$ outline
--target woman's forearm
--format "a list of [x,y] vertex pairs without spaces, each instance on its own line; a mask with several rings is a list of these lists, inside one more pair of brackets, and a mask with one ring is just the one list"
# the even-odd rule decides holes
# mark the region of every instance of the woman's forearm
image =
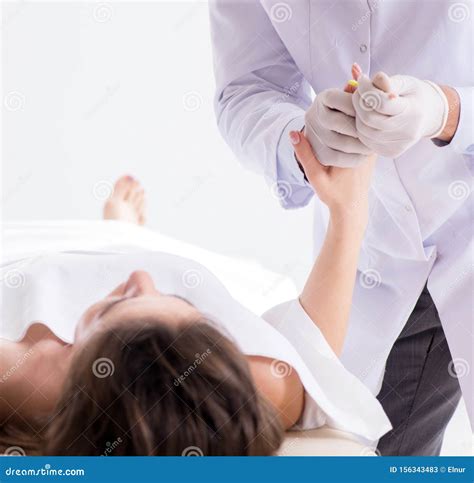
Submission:
[[347,324],[350,312],[360,249],[366,225],[366,220],[344,214],[336,214],[332,213],[325,239],[321,250],[316,260],[300,297],[302,307],[320,329],[328,342],[336,354],[340,354],[342,349],[347,329]]

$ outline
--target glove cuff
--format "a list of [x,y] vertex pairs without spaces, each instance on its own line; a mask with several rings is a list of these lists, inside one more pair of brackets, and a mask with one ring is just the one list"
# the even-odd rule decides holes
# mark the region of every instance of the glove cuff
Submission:
[[[432,120],[436,123],[433,128],[434,132],[426,134],[426,136],[432,139],[438,137],[443,131],[446,125],[448,119],[449,109],[449,104],[445,94],[439,86],[431,81],[425,80],[427,84],[436,91],[440,101],[436,110],[435,117],[436,118]],[[438,124],[438,119],[441,118],[440,120],[441,124]]]

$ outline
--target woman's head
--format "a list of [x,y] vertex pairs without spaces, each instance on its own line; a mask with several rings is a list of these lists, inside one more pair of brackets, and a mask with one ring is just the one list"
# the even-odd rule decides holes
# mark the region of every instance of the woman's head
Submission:
[[135,271],[129,276],[128,280],[117,287],[107,296],[93,305],[83,314],[76,328],[74,346],[80,350],[90,336],[100,331],[112,329],[120,325],[131,325],[148,321],[155,321],[172,325],[180,323],[186,323],[198,319],[201,315],[196,308],[180,296],[163,294],[155,286],[153,280],[147,272],[141,271]]
[[123,293],[111,297],[128,297],[112,307],[110,299],[102,308],[95,308],[83,318],[83,327],[78,330],[78,348],[75,352],[63,394],[46,436],[46,453],[56,455],[180,455],[184,454],[223,455],[264,455],[274,453],[282,441],[282,428],[274,412],[259,395],[251,377],[246,359],[230,341],[208,323],[194,307],[181,299],[167,300],[154,289],[145,275],[137,274],[148,288],[132,295],[133,283],[121,288]]

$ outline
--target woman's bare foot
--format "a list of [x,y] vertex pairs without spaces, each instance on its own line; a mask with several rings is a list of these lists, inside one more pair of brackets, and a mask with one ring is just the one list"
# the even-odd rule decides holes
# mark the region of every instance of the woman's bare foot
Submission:
[[144,190],[140,183],[130,176],[123,176],[115,183],[113,195],[104,203],[103,216],[104,219],[125,221],[136,224],[141,225],[145,224],[145,205]]

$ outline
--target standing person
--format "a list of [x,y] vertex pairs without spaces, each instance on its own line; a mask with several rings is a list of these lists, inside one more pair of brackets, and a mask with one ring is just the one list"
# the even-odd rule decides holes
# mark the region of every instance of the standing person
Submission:
[[[474,10],[473,1],[453,2],[445,0],[368,1],[314,0],[214,0],[209,3],[217,85],[216,114],[221,133],[244,166],[263,174],[268,182],[280,189],[284,209],[306,206],[314,194],[294,153],[289,133],[304,129],[321,164],[348,167],[364,161],[371,152],[379,153],[370,197],[371,217],[361,253],[349,329],[342,356],[343,363],[377,395],[395,428],[380,440],[378,448],[383,455],[439,455],[444,432],[463,392],[472,423],[474,400],[470,373],[473,357],[473,230],[471,185],[474,154],[473,88],[474,84],[472,21]],[[365,74],[353,95],[336,88],[345,84],[348,70],[354,60]],[[319,251],[328,216],[319,200],[315,204],[315,249]],[[390,77],[385,74],[372,75],[381,70],[396,76]],[[311,88],[317,95],[312,101]]]

